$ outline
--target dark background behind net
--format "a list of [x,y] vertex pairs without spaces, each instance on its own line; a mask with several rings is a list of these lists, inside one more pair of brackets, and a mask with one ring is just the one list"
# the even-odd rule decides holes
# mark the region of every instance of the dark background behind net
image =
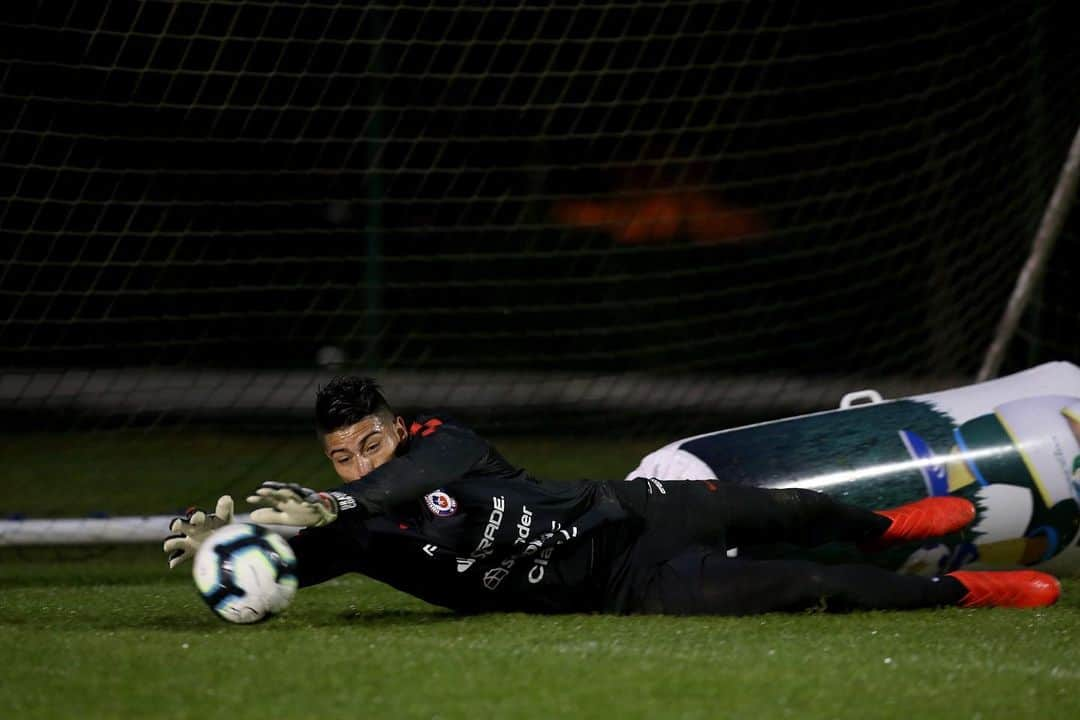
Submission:
[[[566,3],[520,5],[149,2],[19,4],[1,25],[0,174],[0,364],[8,368],[135,367],[311,368],[320,347],[339,346],[360,369],[466,369],[812,374],[973,374],[991,337],[1080,118],[1080,60],[1064,2],[991,4],[955,1],[866,5],[744,2]],[[626,246],[604,231],[569,227],[552,218],[555,203],[574,198],[628,198],[674,187],[712,192],[765,218],[769,230],[735,243],[703,244],[678,233],[666,243]],[[1080,359],[1075,291],[1076,222],[1060,243],[1047,280],[1012,349],[1007,370],[1050,359]]]

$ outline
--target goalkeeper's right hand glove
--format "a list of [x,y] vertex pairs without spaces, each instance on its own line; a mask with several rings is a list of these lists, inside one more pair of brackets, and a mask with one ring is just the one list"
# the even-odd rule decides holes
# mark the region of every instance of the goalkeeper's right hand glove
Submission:
[[218,499],[214,513],[208,514],[201,509],[193,508],[184,516],[175,518],[170,522],[169,530],[171,534],[164,540],[163,549],[168,555],[169,567],[173,568],[192,557],[205,539],[218,529],[231,523],[233,518],[234,504],[231,496],[225,495]]
[[247,502],[260,507],[251,513],[251,518],[254,522],[262,524],[275,524],[302,527],[320,527],[335,521],[339,513],[337,501],[332,495],[295,484],[269,481],[263,483],[247,498]]

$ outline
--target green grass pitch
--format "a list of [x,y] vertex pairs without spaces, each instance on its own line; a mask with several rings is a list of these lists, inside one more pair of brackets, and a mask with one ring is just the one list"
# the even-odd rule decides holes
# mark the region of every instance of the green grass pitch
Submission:
[[[0,554],[0,718],[469,718],[889,718],[1069,718],[1080,713],[1080,580],[1066,579],[1061,604],[1038,611],[952,609],[903,613],[805,614],[734,618],[484,615],[460,618],[357,575],[301,591],[285,614],[257,626],[231,626],[213,616],[197,596],[187,567],[170,573],[155,547],[6,550]],[[199,455],[199,441],[188,438],[186,452],[175,454],[180,469],[154,471],[153,502],[177,505],[214,498],[206,472],[188,472],[212,455],[220,455],[224,487],[251,481],[238,469],[255,465],[274,477],[307,467],[290,452],[263,448],[251,440],[214,440],[214,451]],[[0,491],[4,510],[18,501],[30,512],[47,509],[56,496],[26,497],[32,475],[56,470],[56,447],[38,451],[11,442],[25,464]],[[509,457],[552,476],[572,476],[552,455],[557,442],[500,442]],[[572,458],[595,457],[582,475],[609,476],[649,447],[587,447]],[[119,462],[96,465],[119,489],[142,471]],[[139,440],[153,457],[158,440]]]

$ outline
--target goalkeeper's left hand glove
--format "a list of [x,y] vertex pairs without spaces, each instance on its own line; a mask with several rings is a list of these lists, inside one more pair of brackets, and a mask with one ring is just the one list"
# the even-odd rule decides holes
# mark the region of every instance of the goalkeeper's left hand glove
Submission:
[[231,496],[225,495],[218,499],[214,513],[208,514],[203,509],[193,508],[184,516],[175,518],[169,524],[170,535],[164,540],[163,549],[168,555],[169,567],[173,568],[192,557],[205,539],[218,529],[232,522],[234,509],[234,503]]
[[247,503],[262,506],[251,513],[251,519],[255,522],[263,524],[274,524],[304,527],[319,527],[333,522],[338,517],[338,503],[331,495],[313,490],[293,483],[282,483],[269,481],[263,483],[247,499]]

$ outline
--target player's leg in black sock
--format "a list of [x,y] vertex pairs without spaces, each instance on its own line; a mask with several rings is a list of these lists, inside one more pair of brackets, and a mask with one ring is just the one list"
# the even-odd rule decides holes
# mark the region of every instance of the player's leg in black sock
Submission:
[[639,478],[611,486],[622,505],[644,523],[637,555],[641,561],[663,562],[693,546],[707,546],[722,548],[783,543],[813,546],[833,541],[860,542],[877,538],[890,526],[891,521],[873,512],[838,502],[821,493],[799,489],[774,490],[718,481],[667,481]]
[[803,489],[768,489],[723,482],[696,482],[687,484],[687,518],[688,525],[706,541],[711,529],[723,527],[724,543],[729,546],[751,545],[784,542],[810,547],[834,541],[861,542],[876,538],[889,527],[891,521],[873,512],[837,501],[822,493]]
[[690,551],[658,567],[642,581],[638,604],[631,611],[650,613],[743,615],[777,611],[797,611],[816,608],[832,611],[846,611],[858,609],[912,609],[956,605],[967,592],[959,582],[950,577],[934,578],[901,575],[870,566],[843,565],[830,566],[800,561],[750,561],[728,558],[723,553],[700,550]]

